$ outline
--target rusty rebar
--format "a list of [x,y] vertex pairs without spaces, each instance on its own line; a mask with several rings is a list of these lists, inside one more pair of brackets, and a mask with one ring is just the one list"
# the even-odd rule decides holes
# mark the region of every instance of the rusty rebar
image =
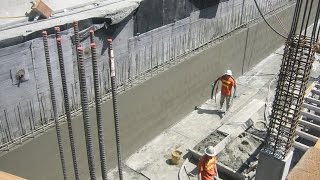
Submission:
[[[318,27],[313,28],[310,38],[307,35],[307,29],[311,16],[312,8],[314,3],[313,0],[307,0],[303,6],[303,0],[298,0],[297,2],[295,11],[289,36],[285,44],[285,48],[278,80],[275,97],[272,107],[272,112],[270,116],[270,121],[265,142],[264,151],[279,159],[284,159],[289,152],[290,152],[293,145],[296,131],[301,114],[301,110],[304,98],[304,94],[309,80],[310,72],[314,59],[314,49],[316,41],[315,33]],[[320,6],[319,1],[317,11],[313,25],[317,26],[319,15]],[[300,28],[296,27],[300,24]]]

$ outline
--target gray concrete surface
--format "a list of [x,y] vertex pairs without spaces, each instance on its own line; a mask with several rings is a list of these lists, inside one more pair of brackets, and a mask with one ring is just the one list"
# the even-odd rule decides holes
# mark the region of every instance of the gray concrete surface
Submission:
[[[154,137],[186,115],[196,104],[200,104],[208,98],[210,90],[210,83],[226,69],[232,69],[237,77],[238,76],[252,67],[282,44],[283,40],[270,31],[263,22],[260,23],[239,32],[214,45],[164,72],[148,80],[144,83],[129,90],[119,95],[119,107],[122,143],[123,151],[123,157],[126,158],[136,150]],[[5,171],[12,173],[31,179],[61,179],[60,165],[56,143],[55,133],[52,129],[47,132],[14,149],[7,153],[3,153],[0,158],[0,168]],[[103,106],[105,124],[108,159],[108,164],[109,168],[114,167],[116,162],[112,116],[112,108],[109,100]],[[77,145],[81,175],[84,179],[88,177],[88,173],[85,154],[83,128],[81,116],[76,116],[74,120],[75,137],[79,137],[76,142]],[[72,178],[72,163],[68,147],[66,126],[64,123],[62,130],[65,138],[63,143],[66,148],[68,173]],[[193,124],[210,122],[205,128],[216,126],[222,122],[216,121],[210,121],[211,116],[207,116],[196,121],[190,119],[188,126],[191,128]],[[243,98],[247,98],[251,96],[250,91],[258,91],[260,90],[240,85],[239,88],[247,91],[235,103],[237,107],[246,103]],[[291,7],[279,13],[286,23],[290,20],[294,7]],[[177,133],[167,132],[166,137],[171,138],[175,137],[179,138],[191,136],[193,131],[187,134],[183,133],[187,130],[183,129],[181,133]],[[200,140],[206,133],[203,128],[202,134],[187,140],[194,143]],[[266,77],[259,77],[251,78],[248,83],[252,86],[259,86],[262,84],[257,83],[257,79]],[[98,149],[95,127],[94,128],[95,157],[97,158]],[[166,146],[166,150],[180,147],[171,143]],[[94,109],[91,109],[91,114],[92,124],[95,124]],[[145,163],[140,158],[130,162],[141,163]],[[246,39],[251,39],[249,43],[245,46]],[[276,24],[274,17],[269,20]],[[264,31],[263,35],[257,35],[260,31]],[[179,132],[179,126],[174,128]],[[249,53],[250,52],[243,60],[244,55]],[[267,48],[265,44],[270,44]],[[262,71],[256,70],[257,73]],[[173,169],[176,167],[169,166]]]

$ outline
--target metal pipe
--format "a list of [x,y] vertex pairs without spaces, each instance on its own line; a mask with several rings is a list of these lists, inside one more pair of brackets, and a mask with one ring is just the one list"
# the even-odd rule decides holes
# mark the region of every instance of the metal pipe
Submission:
[[118,116],[117,102],[116,91],[116,87],[115,83],[116,77],[115,68],[115,64],[114,55],[112,47],[112,40],[113,39],[109,38],[107,40],[109,44],[109,51],[108,49],[109,55],[109,62],[110,68],[111,84],[112,92],[113,106],[114,120],[116,137],[117,155],[118,163],[119,179],[122,180],[123,180],[122,165],[121,151],[120,134],[120,128]]
[[[96,114],[98,131],[99,145],[100,156],[101,168],[102,176],[103,180],[107,180],[107,172],[106,153],[106,147],[104,139],[104,134],[103,121],[101,107],[102,102],[101,98],[99,82],[98,68],[97,59],[96,49],[96,45],[95,43],[91,43],[92,64],[93,73],[93,77],[95,94],[95,96]],[[92,42],[93,42],[94,31],[90,30],[90,38]]]
[[64,102],[64,106],[66,114],[67,124],[68,128],[69,138],[71,150],[73,163],[75,178],[76,180],[80,180],[78,166],[77,161],[75,144],[72,126],[71,114],[70,109],[69,101],[67,84],[66,79],[65,69],[63,56],[62,45],[62,40],[61,36],[60,27],[55,27],[56,37],[56,41],[58,53],[59,63],[61,78],[62,85],[63,91]]
[[47,67],[48,76],[50,92],[52,105],[53,110],[54,114],[54,118],[56,130],[57,137],[59,150],[61,163],[62,167],[63,174],[64,180],[68,179],[67,178],[65,162],[64,155],[63,151],[62,140],[59,123],[58,118],[56,100],[55,95],[53,82],[52,75],[50,59],[48,43],[47,36],[47,32],[45,31],[42,32],[43,37],[43,41],[44,45],[45,55]]
[[84,127],[86,143],[86,147],[87,151],[88,161],[90,176],[91,180],[96,180],[96,176],[94,159],[94,155],[92,137],[91,127],[89,113],[89,107],[87,90],[86,83],[84,60],[83,55],[84,51],[83,47],[79,46],[77,49],[78,56],[78,68],[80,83],[81,100],[83,116]]

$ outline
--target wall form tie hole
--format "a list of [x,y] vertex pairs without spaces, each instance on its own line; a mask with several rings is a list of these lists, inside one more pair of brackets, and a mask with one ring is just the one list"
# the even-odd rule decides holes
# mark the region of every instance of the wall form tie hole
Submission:
[[25,70],[24,69],[20,69],[16,74],[16,78],[18,81],[18,86],[19,88],[20,84],[22,81],[25,75]]

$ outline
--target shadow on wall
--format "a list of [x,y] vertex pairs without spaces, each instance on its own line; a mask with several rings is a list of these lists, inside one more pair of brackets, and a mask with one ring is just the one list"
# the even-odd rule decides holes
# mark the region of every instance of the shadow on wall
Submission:
[[[221,2],[227,1],[229,0],[145,0],[141,2],[141,3],[135,15],[135,23],[137,28],[135,30],[135,34],[141,34],[151,30],[177,21],[187,17],[193,12],[200,10],[205,10],[201,11],[199,17],[202,18],[211,18],[216,16],[217,9],[217,5]],[[216,7],[212,9],[207,7]],[[149,15],[152,14],[152,16]]]
[[200,10],[199,18],[209,18],[207,19],[214,18],[216,16],[218,7],[218,4],[221,2],[230,1],[228,0],[187,0],[194,6],[195,6],[194,10]]
[[133,15],[134,12],[129,15],[122,21],[119,23],[112,25],[108,25],[111,23],[107,22],[105,23],[105,27],[103,28],[101,28],[95,32],[95,36],[99,38],[99,40],[104,43],[102,43],[101,54],[102,55],[104,54],[108,47],[108,43],[106,42],[108,38],[116,39],[120,33],[126,26],[131,19],[132,19]]

